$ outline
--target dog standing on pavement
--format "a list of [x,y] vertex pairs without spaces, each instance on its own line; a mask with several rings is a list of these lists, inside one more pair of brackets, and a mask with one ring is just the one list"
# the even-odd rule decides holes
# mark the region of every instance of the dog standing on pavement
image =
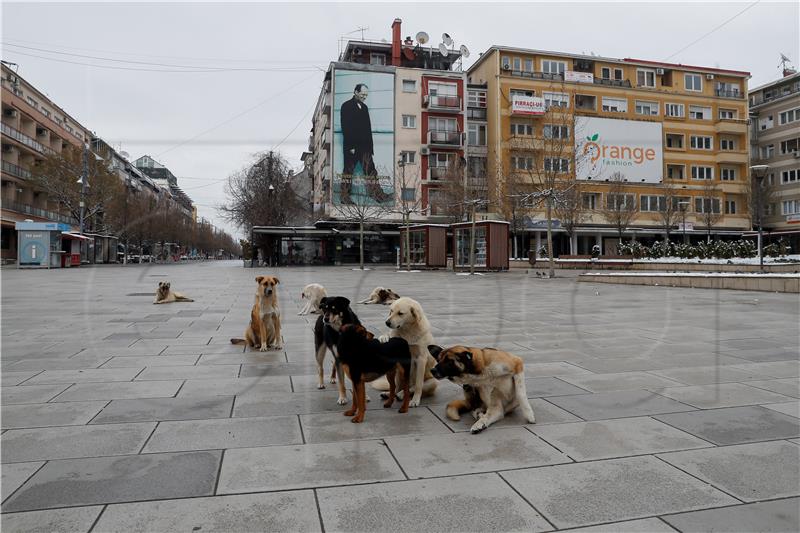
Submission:
[[535,423],[535,416],[527,396],[524,372],[524,363],[521,358],[504,351],[491,348],[480,348],[456,346],[445,349],[432,344],[429,349],[438,362],[431,372],[436,379],[447,379],[463,387],[465,396],[464,400],[454,400],[447,405],[446,414],[451,420],[458,421],[462,413],[471,411],[476,421],[471,428],[471,433],[478,433],[504,417],[508,413],[519,407],[527,423]]
[[264,352],[271,348],[276,349],[281,349],[281,331],[280,312],[277,292],[278,278],[271,276],[256,276],[257,286],[254,303],[251,310],[251,318],[244,339],[231,338],[231,344],[245,344],[253,348],[259,346],[259,351]]
[[362,325],[357,316],[350,307],[350,300],[344,297],[338,296],[334,297],[323,297],[320,302],[320,308],[321,314],[316,321],[314,329],[315,347],[315,354],[318,371],[318,389],[325,389],[323,364],[326,353],[330,350],[334,358],[334,365],[330,380],[332,384],[337,382],[337,375],[339,396],[337,402],[340,406],[347,403],[343,369],[339,360],[337,344],[341,327],[348,324]]
[[359,302],[362,304],[376,304],[389,305],[401,297],[391,289],[378,286],[373,290],[368,298]]
[[319,305],[322,298],[327,296],[327,291],[322,285],[314,283],[313,284],[309,284],[304,287],[301,293],[301,299],[306,301],[305,305],[298,315],[316,314],[320,312]]
[[156,298],[153,304],[162,304],[176,302],[193,302],[194,300],[185,296],[180,293],[171,290],[171,286],[170,282],[159,282],[156,294]]

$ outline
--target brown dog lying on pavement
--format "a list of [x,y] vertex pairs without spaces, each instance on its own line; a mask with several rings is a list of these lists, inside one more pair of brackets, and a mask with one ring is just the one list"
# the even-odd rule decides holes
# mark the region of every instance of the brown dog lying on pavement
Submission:
[[370,294],[368,298],[359,302],[362,304],[376,304],[389,305],[401,297],[391,289],[377,286]]
[[409,406],[409,379],[411,359],[408,343],[403,338],[392,338],[383,344],[379,341],[361,325],[348,324],[341,327],[337,347],[338,357],[345,372],[353,383],[353,406],[344,415],[354,417],[350,420],[356,424],[364,421],[366,405],[365,383],[372,381],[385,374],[390,386],[388,398],[384,404],[385,409],[391,407],[394,403],[396,396],[395,377],[404,391],[400,413],[407,413]]
[[255,301],[252,308],[250,322],[246,330],[244,339],[232,338],[230,343],[237,344],[245,344],[250,347],[254,348],[258,346],[260,351],[265,352],[270,348],[281,349],[281,331],[280,312],[276,287],[279,282],[278,278],[271,276],[259,276],[254,279],[258,284],[255,297]]
[[156,294],[156,298],[153,304],[160,304],[176,302],[193,302],[194,300],[185,296],[180,293],[171,290],[171,286],[170,282],[159,282],[158,288]]

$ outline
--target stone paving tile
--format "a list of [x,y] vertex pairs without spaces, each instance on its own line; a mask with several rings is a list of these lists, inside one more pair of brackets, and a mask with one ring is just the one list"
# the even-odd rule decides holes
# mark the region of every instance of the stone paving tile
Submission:
[[794,400],[788,402],[772,404],[764,404],[763,407],[798,418],[800,418],[800,400]]
[[225,353],[210,353],[201,355],[197,363],[198,366],[205,365],[256,364],[271,363],[286,363],[284,352],[278,351],[271,352],[259,352]]
[[234,378],[187,380],[179,392],[178,397],[186,397],[220,395],[235,395],[248,394],[252,392],[266,391],[287,393],[291,391],[291,384],[288,376],[266,376],[251,378]]
[[780,379],[785,378],[795,378],[800,377],[800,362],[796,361],[782,361],[780,362],[750,363],[735,365],[734,368],[741,370],[759,373],[769,377]]
[[118,382],[106,383],[78,383],[72,385],[62,393],[51,400],[51,402],[61,402],[91,400],[145,399],[147,398],[174,397],[184,382],[180,380],[175,381]]
[[195,380],[210,379],[235,378],[239,376],[240,365],[207,365],[205,366],[164,366],[150,367],[146,368],[136,377],[136,381],[159,380],[184,379],[190,379]]
[[[568,422],[581,421],[581,419],[570,413],[542,399],[530,399],[530,403],[534,411],[536,418],[536,426]],[[453,421],[447,418],[443,408],[434,409],[434,411],[442,421],[454,432],[469,432],[471,427],[475,421],[470,413],[464,413],[459,421]],[[496,428],[506,428],[520,426],[535,427],[526,421],[517,408],[511,413],[507,414],[504,418],[490,426],[489,430]]]
[[68,383],[101,382],[126,381],[131,381],[135,376],[141,372],[143,367],[137,368],[96,369],[74,370],[46,370],[27,381],[26,384],[45,384]]
[[52,533],[56,532],[83,533],[89,531],[103,509],[103,506],[92,506],[24,512],[0,514],[0,524],[4,531],[13,532],[40,533]]
[[3,464],[0,470],[1,474],[0,485],[0,501],[4,501],[8,497],[18,488],[40,468],[44,465],[44,461],[31,462],[8,464]]
[[217,494],[255,492],[354,484],[405,479],[402,472],[383,443],[375,441],[308,444],[301,446],[278,446],[255,448],[239,448],[226,451],[220,473]]
[[710,444],[689,434],[647,417],[620,419],[590,422],[581,422],[529,427],[531,431],[569,456],[578,461],[613,458],[678,450],[709,447]]
[[676,530],[657,518],[644,519],[594,526],[585,527],[568,530],[572,533],[674,533]]
[[[252,417],[297,414],[327,413],[340,414],[350,406],[341,406],[336,403],[339,393],[332,389],[321,391],[288,393],[282,392],[276,392],[269,387],[258,386],[236,396],[233,417]],[[378,401],[378,391],[372,391],[372,401],[367,403],[367,410],[373,410],[382,409],[382,401]]]
[[683,470],[744,501],[748,502],[800,495],[800,450],[796,445],[782,441],[727,446],[701,450],[697,450],[660,454],[658,457]]
[[197,496],[207,496],[212,494],[222,452],[194,452],[136,455],[50,461],[5,502],[3,511],[25,511],[61,507]]
[[3,370],[15,371],[65,370],[88,369],[97,368],[110,359],[110,356],[94,357],[79,357],[67,358],[66,356],[56,358],[50,357],[46,358],[26,359],[22,359],[13,363],[3,367]]
[[184,420],[228,418],[233,404],[233,397],[227,396],[216,396],[203,398],[154,398],[146,399],[114,400],[93,420],[91,424],[105,424],[127,422],[160,421],[165,420]]
[[303,440],[297,416],[276,416],[270,417],[208,420],[176,421],[161,422],[141,453],[146,453],[197,450],[224,449],[279,445],[302,444]]
[[800,378],[784,378],[786,379],[763,380],[751,381],[747,382],[747,385],[771,391],[780,394],[796,398],[800,398]]
[[394,437],[384,439],[409,479],[489,472],[513,468],[521,468],[572,462],[569,458],[534,435],[522,428],[491,428],[480,435],[465,433],[410,437]]
[[3,405],[37,403],[45,403],[66,389],[71,385],[63,384],[53,385],[3,386],[1,391],[2,395],[2,401]]
[[649,371],[649,373],[668,378],[682,383],[686,385],[703,385],[716,383],[733,382],[741,382],[751,380],[764,379],[765,375],[752,372],[736,369],[729,366],[707,366],[705,367],[675,368]]
[[539,378],[525,378],[527,396],[530,398],[537,397],[559,396],[564,395],[585,394],[587,390],[565,382],[558,378],[554,377],[543,377]]
[[82,425],[87,423],[99,412],[103,409],[107,402],[103,401],[89,401],[85,402],[55,403],[10,405],[2,407],[2,429],[23,428],[29,428],[49,426]]
[[574,375],[561,377],[563,380],[585,390],[592,392],[603,392],[642,389],[652,389],[658,387],[668,387],[681,384],[672,380],[643,372],[626,372],[624,373],[600,374]]
[[179,531],[194,531],[228,533],[247,533],[257,532],[271,533],[296,532],[300,533],[321,531],[320,521],[316,512],[311,512],[317,505],[312,491],[304,490],[281,493],[209,497],[109,505],[93,530],[101,532],[140,533]]
[[531,363],[525,363],[525,374],[527,378],[548,377],[554,377],[566,375],[585,374],[591,373],[587,370],[563,361],[557,362]]
[[800,421],[796,418],[760,406],[747,406],[681,413],[658,415],[653,417],[672,426],[719,445],[727,445],[799,437],[800,433]]
[[19,384],[23,382],[40,373],[41,372],[36,371],[16,372],[11,372],[3,371],[0,376],[1,380],[2,387],[10,386],[14,386]]
[[323,524],[326,531],[390,531],[415,533],[421,530],[443,532],[486,531],[524,532],[552,530],[551,525],[495,474],[481,474],[457,477],[395,482],[376,485],[321,489],[317,491]]
[[278,376],[303,375],[317,374],[317,368],[315,363],[287,363],[262,364],[250,364],[242,365],[240,377]]
[[554,466],[504,472],[500,474],[524,497],[551,522],[560,528],[575,527],[607,522],[627,520],[661,514],[693,510],[739,502],[735,499],[652,457],[647,456]]
[[346,417],[339,413],[327,413],[299,415],[306,442],[315,443],[381,438],[390,436],[405,435],[450,433],[449,429],[435,416],[426,408],[420,407],[411,409],[405,414],[398,413],[399,403],[393,409],[374,409],[367,412],[363,423],[355,424],[350,421],[350,417]]
[[2,463],[11,463],[29,461],[121,455],[138,453],[155,427],[155,423],[140,423],[138,424],[127,424],[72,426],[9,430],[0,437],[2,448]]
[[719,384],[665,388],[653,390],[659,394],[698,408],[705,409],[752,405],[767,403],[776,403],[789,400],[790,397],[774,393],[739,383],[723,383]]
[[618,391],[612,392],[553,397],[547,400],[552,403],[585,420],[593,420],[637,416],[695,410],[693,407],[647,391]]
[[780,500],[747,504],[664,516],[663,519],[680,531],[687,532],[712,531],[722,533],[760,532],[765,533],[788,533],[800,531],[800,498],[790,498]]
[[200,356],[192,355],[178,355],[176,356],[141,356],[119,357],[113,357],[103,364],[100,368],[137,368],[167,366],[177,366],[194,365]]

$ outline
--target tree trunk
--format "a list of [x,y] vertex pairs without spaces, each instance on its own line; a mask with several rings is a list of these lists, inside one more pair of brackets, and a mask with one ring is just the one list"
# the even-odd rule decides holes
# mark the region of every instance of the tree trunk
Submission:
[[546,204],[547,232],[547,242],[549,266],[549,278],[555,278],[554,263],[554,256],[552,234],[552,198],[548,195]]
[[472,214],[471,212],[472,220],[470,238],[470,274],[474,276],[475,258],[475,232],[476,228],[475,213],[475,204],[473,201],[472,206]]
[[404,240],[405,240],[404,251],[405,260],[407,271],[411,271],[410,254],[410,247],[409,214],[406,212],[404,212],[404,221],[406,229]]
[[363,220],[359,222],[359,228],[360,250],[360,269],[364,271],[364,243],[363,224]]

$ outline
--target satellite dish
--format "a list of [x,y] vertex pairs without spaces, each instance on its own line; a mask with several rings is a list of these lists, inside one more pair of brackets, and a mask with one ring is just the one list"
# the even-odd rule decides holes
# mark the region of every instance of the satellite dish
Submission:
[[449,52],[445,43],[440,43],[438,48],[440,53],[443,57],[447,57],[449,53]]
[[468,58],[470,54],[469,50],[466,45],[461,45],[460,48],[460,52],[462,57],[464,58]]
[[453,41],[451,37],[447,33],[443,33],[442,35],[442,39],[445,45],[450,46],[453,44]]
[[416,34],[416,39],[418,43],[422,45],[426,44],[429,40],[429,36],[426,32],[422,31],[421,31]]

